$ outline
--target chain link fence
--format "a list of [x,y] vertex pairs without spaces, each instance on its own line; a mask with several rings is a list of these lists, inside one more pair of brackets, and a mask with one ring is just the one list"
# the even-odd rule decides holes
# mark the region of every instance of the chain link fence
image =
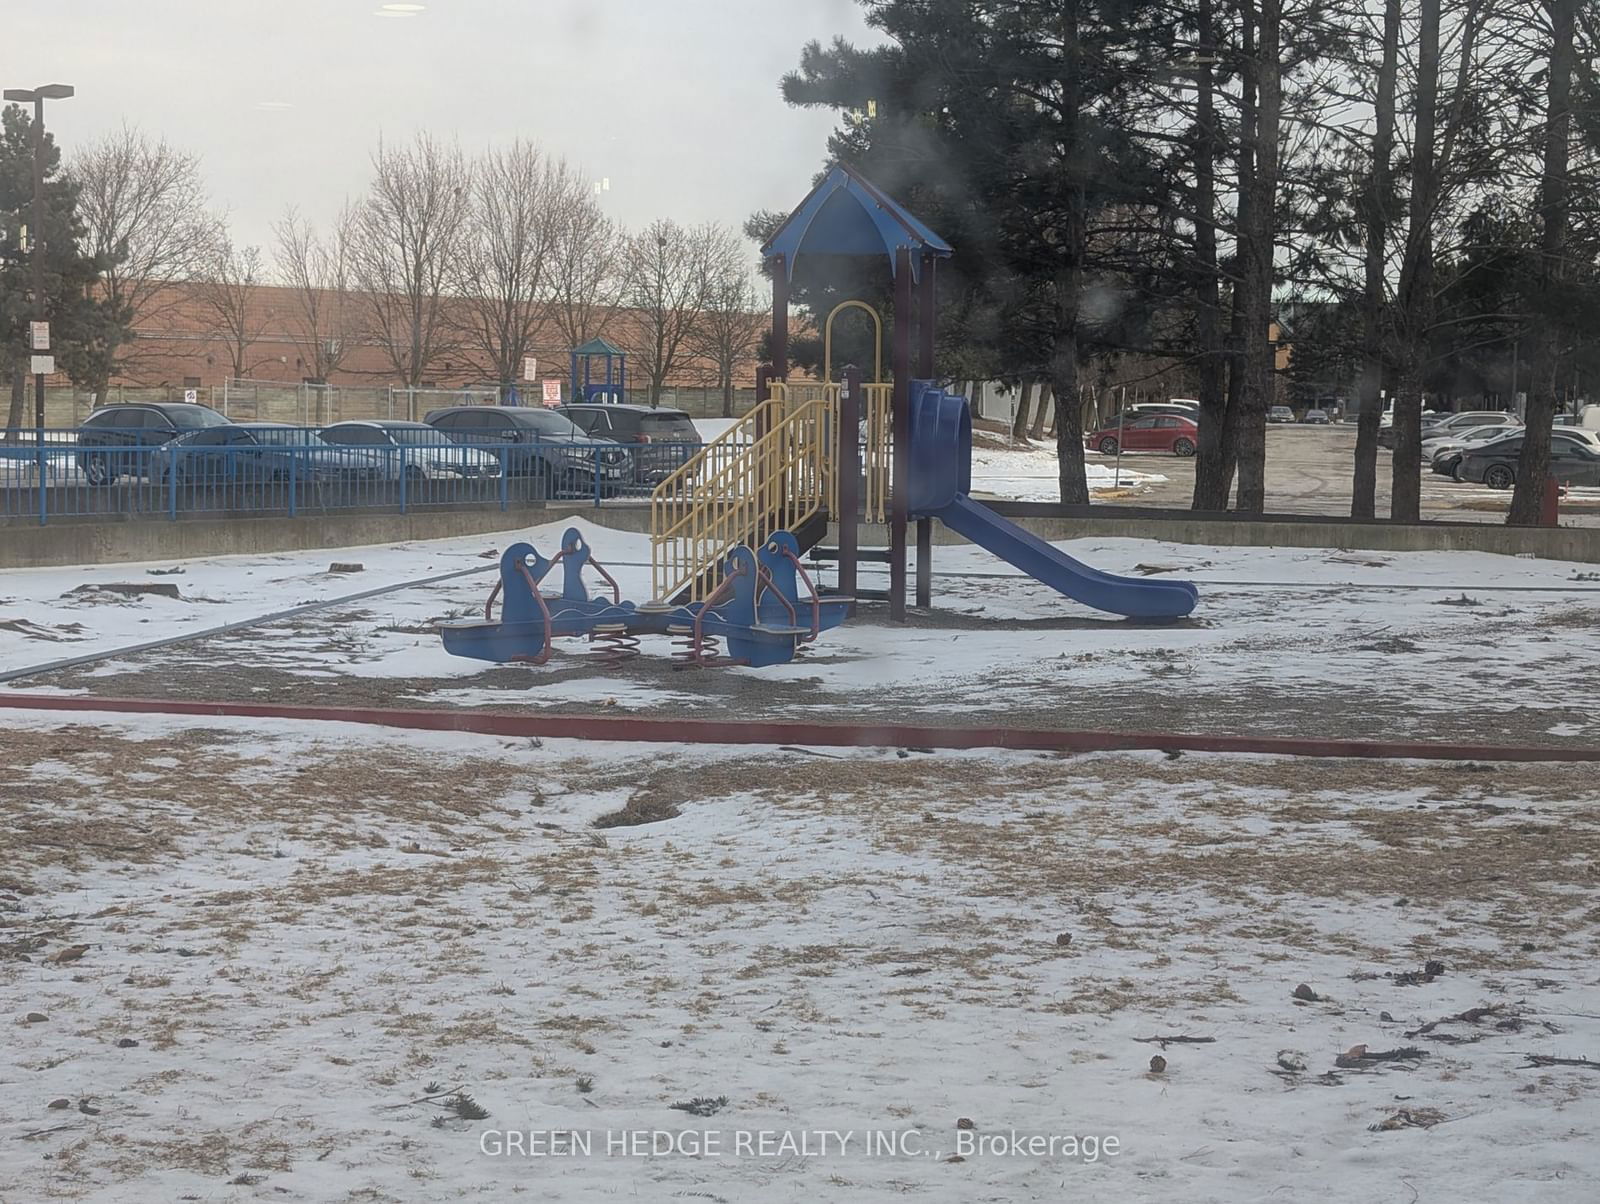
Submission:
[[[113,385],[98,404],[92,394],[65,386],[46,387],[46,425],[55,429],[79,426],[99,404],[134,402],[195,402],[208,406],[236,421],[272,421],[314,426],[359,419],[421,419],[431,410],[460,405],[497,404],[499,391],[493,386],[458,389],[411,389],[401,386],[338,386],[232,379],[222,384],[198,387]],[[659,406],[683,410],[695,419],[725,417],[725,397],[719,386],[669,386],[661,391]],[[755,405],[754,388],[734,389],[731,408],[733,417],[740,417]],[[16,431],[23,433],[33,430],[35,406],[31,380]],[[650,399],[647,387],[629,387],[619,401],[648,406]],[[524,405],[538,405],[537,384],[520,385]],[[564,387],[563,400],[573,401]]]

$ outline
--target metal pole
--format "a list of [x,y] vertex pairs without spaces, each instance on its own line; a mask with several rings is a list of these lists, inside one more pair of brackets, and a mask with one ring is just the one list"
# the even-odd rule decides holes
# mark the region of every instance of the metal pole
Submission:
[[1114,487],[1120,488],[1121,484],[1120,469],[1120,464],[1123,452],[1126,412],[1125,397],[1125,386],[1119,392],[1119,416],[1117,447],[1117,453],[1114,470]]
[[[44,96],[36,93],[34,100],[34,118],[32,134],[33,168],[32,252],[34,315],[39,322],[47,321],[47,310],[45,292],[43,154],[43,126]],[[36,441],[37,469],[41,494],[46,487],[45,427],[45,378],[43,373],[35,373],[36,408]]]
[[[919,356],[918,376],[932,382],[934,375],[936,320],[935,304],[936,300],[935,282],[936,260],[931,254],[923,253],[921,263],[922,272],[918,310]],[[932,571],[932,518],[922,517],[917,520],[916,605],[924,609],[931,607]]]
[[861,476],[859,437],[862,381],[860,369],[851,364],[844,369],[839,412],[839,459],[836,469],[837,474],[838,512],[836,516],[839,532],[838,591],[848,597],[853,597],[857,588],[859,491]]
[[912,308],[911,251],[903,248],[897,251],[895,269],[895,299],[892,360],[893,382],[893,449],[890,542],[890,587],[889,608],[891,621],[903,622],[906,615],[907,540],[910,458],[910,389]]

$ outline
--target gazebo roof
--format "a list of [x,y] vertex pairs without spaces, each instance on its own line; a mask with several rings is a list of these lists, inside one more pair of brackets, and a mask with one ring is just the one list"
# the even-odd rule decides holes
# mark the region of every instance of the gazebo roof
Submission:
[[[785,273],[791,278],[797,258],[803,254],[838,255],[887,255],[894,271],[898,250],[907,249],[943,258],[952,255],[952,248],[931,229],[846,164],[835,164],[762,248],[764,260],[783,256]],[[912,255],[912,276],[918,276],[920,255]]]
[[574,349],[573,354],[581,356],[599,355],[620,357],[626,354],[623,350],[602,337],[596,337]]

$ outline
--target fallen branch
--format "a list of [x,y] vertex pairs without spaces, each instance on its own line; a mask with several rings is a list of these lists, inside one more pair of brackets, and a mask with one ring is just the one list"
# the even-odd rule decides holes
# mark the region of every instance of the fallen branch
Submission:
[[1440,1025],[1456,1022],[1476,1023],[1487,1017],[1501,1014],[1505,1005],[1488,1005],[1468,1009],[1460,1013],[1429,1022],[1416,1029],[1405,1033],[1405,1037],[1412,1038],[1431,1032]]
[[1373,1064],[1394,1061],[1413,1061],[1420,1060],[1428,1056],[1426,1051],[1416,1047],[1405,1047],[1388,1050],[1372,1051],[1363,1045],[1359,1045],[1336,1057],[1336,1066],[1342,1068],[1359,1068]]
[[1600,1061],[1592,1061],[1586,1057],[1578,1058],[1567,1058],[1529,1053],[1524,1055],[1528,1060],[1527,1066],[1518,1068],[1552,1067],[1557,1066],[1582,1067],[1600,1071]]
[[1134,1038],[1133,1040],[1139,1043],[1157,1043],[1163,1050],[1172,1044],[1180,1044],[1193,1045],[1213,1043],[1217,1040],[1213,1037],[1200,1037],[1184,1035],[1160,1035],[1144,1038]]

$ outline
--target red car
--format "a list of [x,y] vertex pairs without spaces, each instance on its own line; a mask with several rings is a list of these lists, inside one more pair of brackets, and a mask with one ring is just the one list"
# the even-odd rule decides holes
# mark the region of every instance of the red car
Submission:
[[1158,451],[1185,457],[1194,455],[1197,447],[1198,427],[1196,422],[1188,418],[1167,414],[1159,414],[1131,419],[1120,427],[1112,426],[1086,434],[1085,445],[1088,450],[1107,455],[1117,455],[1120,440],[1122,450],[1126,452]]

